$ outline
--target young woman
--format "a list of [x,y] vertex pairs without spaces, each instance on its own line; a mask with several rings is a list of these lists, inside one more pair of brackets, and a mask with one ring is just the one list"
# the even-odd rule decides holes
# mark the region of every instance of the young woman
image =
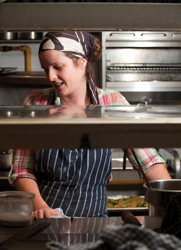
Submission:
[[[63,209],[64,214],[68,216],[84,217],[107,216],[107,187],[111,171],[111,149],[79,149],[22,150],[16,150],[14,161],[14,166],[9,177],[10,182],[14,185],[17,190],[31,191],[36,195],[34,201],[34,211],[33,216],[39,218],[49,218],[55,215],[61,215],[54,209],[59,208]],[[91,74],[90,67],[91,63],[101,58],[101,44],[99,39],[88,33],[76,31],[78,32],[61,32],[47,33],[40,45],[39,52],[39,59],[41,64],[52,87],[48,89],[31,93],[24,101],[24,105],[67,105],[73,108],[88,104],[103,105],[128,105],[127,100],[118,92],[110,90],[97,88]],[[164,164],[165,162],[161,155],[154,149],[149,148],[145,149],[138,148],[134,150],[146,175],[149,180],[162,179],[169,179],[170,177]],[[135,169],[139,171],[137,164],[128,148],[128,156]],[[80,115],[85,114],[79,108]]]

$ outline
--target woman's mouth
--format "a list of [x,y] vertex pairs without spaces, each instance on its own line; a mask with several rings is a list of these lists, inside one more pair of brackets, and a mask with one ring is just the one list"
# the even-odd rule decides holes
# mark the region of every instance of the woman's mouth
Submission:
[[61,86],[64,82],[59,82],[57,83],[53,84],[57,87]]

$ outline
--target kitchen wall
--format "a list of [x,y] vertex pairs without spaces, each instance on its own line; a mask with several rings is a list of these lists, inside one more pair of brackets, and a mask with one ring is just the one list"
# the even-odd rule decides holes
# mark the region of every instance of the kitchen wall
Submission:
[[[24,53],[21,51],[10,51],[8,52],[0,52],[0,67],[17,67],[17,71],[25,71],[25,62]],[[0,44],[0,46],[12,46],[16,47],[24,45],[24,46],[28,46],[30,47],[32,52],[31,57],[31,67],[32,71],[42,71],[38,58],[38,55],[39,43],[35,44],[34,43],[26,44],[15,44],[7,43],[5,44]]]
[[[25,79],[25,84],[13,84],[5,84],[7,83],[1,81],[0,86],[0,105],[21,105],[25,97],[31,92],[38,89],[42,89],[44,87],[40,86],[32,85],[27,85]],[[0,68],[3,67],[9,68],[10,67],[17,67],[16,71],[20,72],[24,72],[25,70],[25,57],[23,52],[21,51],[10,51],[6,52],[0,52]],[[13,43],[7,43],[5,44],[0,44],[0,46],[16,46],[18,47],[22,45],[31,47],[31,53],[32,51],[31,58],[31,71],[35,71],[33,72],[39,71],[43,72],[43,70],[41,69],[39,61],[38,56],[39,43],[35,44],[35,43],[26,44],[26,43],[22,44],[18,43],[17,44]]]

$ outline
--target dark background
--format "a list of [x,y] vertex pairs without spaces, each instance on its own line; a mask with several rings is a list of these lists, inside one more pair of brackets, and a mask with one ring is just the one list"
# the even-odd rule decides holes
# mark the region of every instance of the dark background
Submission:
[[99,0],[101,1],[93,0],[4,0],[4,3],[15,3],[32,2],[115,2],[119,3],[117,2],[122,2],[127,3],[125,2],[136,3],[181,3],[181,0]]

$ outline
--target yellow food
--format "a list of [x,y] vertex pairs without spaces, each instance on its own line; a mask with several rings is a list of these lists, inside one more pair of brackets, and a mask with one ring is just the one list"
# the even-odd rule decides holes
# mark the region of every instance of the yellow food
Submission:
[[108,197],[107,202],[107,208],[139,208],[148,207],[148,204],[144,201],[144,197],[136,196],[130,196],[132,197],[117,199],[109,199]]

